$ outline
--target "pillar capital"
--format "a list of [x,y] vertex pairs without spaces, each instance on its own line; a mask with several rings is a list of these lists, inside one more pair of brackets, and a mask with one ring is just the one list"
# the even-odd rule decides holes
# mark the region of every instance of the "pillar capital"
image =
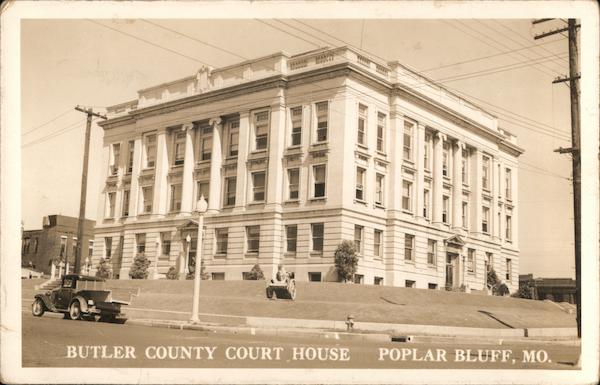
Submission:
[[209,119],[209,125],[215,128],[218,126],[222,125],[222,121],[221,117],[214,117]]
[[182,124],[181,129],[181,131],[190,131],[194,128],[194,124],[190,122],[188,123],[186,123]]
[[447,135],[443,133],[440,131],[436,131],[434,135],[435,135],[436,138],[446,141],[447,139]]

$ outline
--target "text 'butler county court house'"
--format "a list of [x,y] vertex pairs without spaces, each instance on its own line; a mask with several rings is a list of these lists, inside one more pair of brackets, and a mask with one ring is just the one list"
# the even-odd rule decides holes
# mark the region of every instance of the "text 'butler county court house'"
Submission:
[[138,99],[107,108],[109,119],[98,124],[104,129],[103,180],[92,266],[96,266],[101,258],[108,258],[121,278],[126,278],[135,255],[142,252],[152,261],[150,278],[163,278],[171,265],[184,275],[194,265],[197,240],[196,200],[203,196],[208,201],[203,248],[205,268],[212,279],[240,280],[257,262],[268,276],[282,262],[299,280],[336,281],[333,253],[342,239],[354,240],[360,257],[355,279],[357,283],[429,288],[466,286],[468,290],[483,290],[486,283],[486,271],[493,268],[512,291],[518,289],[518,253],[517,158],[523,151],[517,144],[516,137],[498,126],[498,119],[396,62],[384,63],[347,47],[317,50],[291,56],[281,52],[219,69],[201,68],[196,75],[138,91]]

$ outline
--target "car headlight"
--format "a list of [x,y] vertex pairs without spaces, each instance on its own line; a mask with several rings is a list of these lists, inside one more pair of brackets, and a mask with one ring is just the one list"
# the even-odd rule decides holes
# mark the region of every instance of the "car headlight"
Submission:
[[90,299],[87,301],[88,305],[92,306],[94,303],[94,301]]

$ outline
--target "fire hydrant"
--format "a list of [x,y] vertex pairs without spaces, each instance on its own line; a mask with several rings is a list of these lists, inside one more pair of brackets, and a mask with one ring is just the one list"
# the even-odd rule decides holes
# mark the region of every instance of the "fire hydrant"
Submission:
[[351,314],[347,316],[347,320],[345,322],[347,326],[347,330],[352,330],[354,325],[354,315]]

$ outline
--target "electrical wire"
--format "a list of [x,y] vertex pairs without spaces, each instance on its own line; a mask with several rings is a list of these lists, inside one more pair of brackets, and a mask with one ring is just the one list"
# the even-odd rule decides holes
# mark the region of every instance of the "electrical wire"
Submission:
[[75,110],[71,108],[69,108],[56,116],[45,122],[29,130],[22,133],[22,137],[29,134],[46,125],[55,121],[71,112],[75,112]]

